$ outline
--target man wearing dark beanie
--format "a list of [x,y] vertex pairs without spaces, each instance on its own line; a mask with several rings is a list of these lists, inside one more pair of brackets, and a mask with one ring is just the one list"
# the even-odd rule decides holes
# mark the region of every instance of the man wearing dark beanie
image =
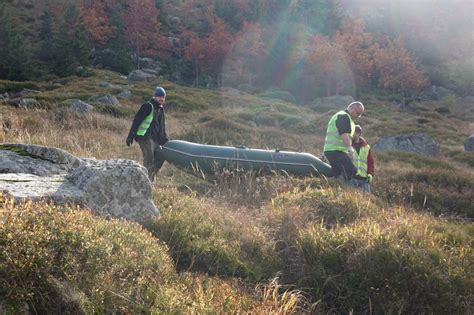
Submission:
[[165,118],[164,107],[166,95],[166,91],[161,87],[156,87],[152,98],[142,105],[135,116],[126,141],[127,146],[130,146],[135,139],[139,145],[143,155],[144,165],[147,169],[149,178],[153,182],[155,176],[165,161],[162,155],[162,145],[168,141],[165,124]]

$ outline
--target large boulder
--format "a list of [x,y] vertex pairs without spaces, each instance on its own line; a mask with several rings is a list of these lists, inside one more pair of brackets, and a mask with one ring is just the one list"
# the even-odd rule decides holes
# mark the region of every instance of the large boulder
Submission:
[[74,111],[80,114],[87,114],[93,111],[95,107],[79,99],[67,99],[62,103],[68,106]]
[[132,73],[131,71],[127,77],[128,82],[129,81],[144,81],[149,82],[154,80],[155,78],[156,80],[156,75],[150,74],[147,73],[141,70],[133,70]]
[[474,134],[467,138],[464,144],[464,148],[466,152],[473,152],[474,150]]
[[412,134],[408,135],[402,135],[387,137],[382,139],[377,143],[372,146],[376,150],[397,150],[401,151],[412,152],[423,155],[430,156],[436,156],[440,154],[440,148],[438,143],[428,136],[423,134]]
[[123,218],[140,221],[159,214],[158,210],[153,203],[151,193],[151,185],[145,168],[136,162],[128,160],[102,160],[79,158],[59,149],[35,145],[13,144],[1,144],[0,149],[0,193],[9,195],[18,200],[35,200],[44,199],[56,202],[71,202],[83,205],[91,209],[95,214],[109,217]]
[[104,96],[92,96],[90,99],[91,102],[101,104],[115,106],[119,106],[120,104],[120,103],[116,97],[112,95],[106,95]]

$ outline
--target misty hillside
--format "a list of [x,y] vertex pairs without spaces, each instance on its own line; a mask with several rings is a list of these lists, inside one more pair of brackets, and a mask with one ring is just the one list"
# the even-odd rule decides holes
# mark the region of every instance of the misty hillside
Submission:
[[[415,2],[406,0],[395,3],[391,1],[285,0],[280,1],[266,0],[192,0],[180,1],[154,0],[60,1],[42,0],[38,1],[23,0],[19,1],[5,1],[0,4],[0,40],[2,44],[0,59],[0,78],[18,80],[43,78],[48,80],[73,74],[87,76],[81,65],[113,70],[126,74],[137,68],[145,69],[175,83],[212,88],[230,86],[249,92],[270,93],[274,90],[286,91],[299,103],[309,102],[318,97],[338,94],[353,95],[379,89],[406,97],[417,97],[419,92],[432,85],[444,87],[467,96],[473,91],[473,21],[470,12],[474,11],[474,3],[470,1],[433,1]],[[157,62],[150,64],[149,57]]]

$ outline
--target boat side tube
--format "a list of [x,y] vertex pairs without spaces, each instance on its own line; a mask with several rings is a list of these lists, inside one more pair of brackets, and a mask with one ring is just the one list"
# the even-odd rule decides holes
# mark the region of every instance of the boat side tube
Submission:
[[226,169],[230,170],[257,171],[281,171],[292,175],[307,176],[332,176],[331,166],[325,163],[312,154],[287,151],[254,149],[243,147],[237,147],[206,145],[179,140],[169,140],[163,147],[162,153],[165,159],[172,164],[180,168],[190,169],[208,174],[214,174],[216,170]]

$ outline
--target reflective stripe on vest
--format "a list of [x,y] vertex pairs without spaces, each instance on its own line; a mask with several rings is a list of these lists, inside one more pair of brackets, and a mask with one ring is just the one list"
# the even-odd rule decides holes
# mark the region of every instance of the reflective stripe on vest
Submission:
[[138,128],[137,135],[142,136],[144,136],[150,126],[153,119],[154,107],[152,106],[154,105],[149,102],[147,102],[151,107],[151,111],[145,118],[139,126]]
[[353,162],[357,169],[357,171],[356,175],[366,178],[368,174],[367,172],[368,170],[367,159],[368,161],[368,156],[370,149],[370,145],[367,145],[360,148],[359,153],[355,150],[354,160]]
[[336,124],[336,121],[339,115],[347,115],[349,118],[351,128],[350,137],[352,138],[355,129],[355,125],[350,114],[345,111],[339,111],[331,117],[327,128],[325,142],[323,151],[338,151],[347,152],[347,148],[343,141],[341,136],[338,131]]

